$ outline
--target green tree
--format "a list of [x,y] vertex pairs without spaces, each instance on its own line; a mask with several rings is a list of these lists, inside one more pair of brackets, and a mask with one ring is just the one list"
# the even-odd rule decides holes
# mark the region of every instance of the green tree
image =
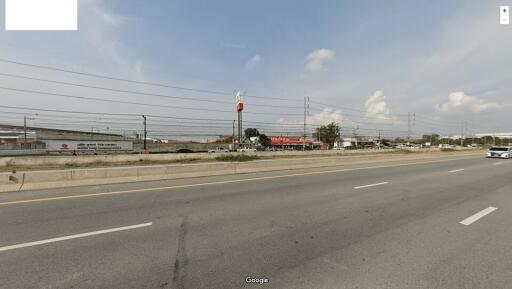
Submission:
[[270,146],[271,145],[271,141],[270,138],[268,138],[265,134],[261,134],[260,136],[259,134],[259,142],[261,146],[266,147]]
[[322,126],[316,129],[316,133],[315,136],[323,142],[328,144],[332,146],[333,145],[335,141],[339,140],[341,133],[341,129],[338,124],[337,124],[333,122],[327,125],[323,126]]
[[257,128],[247,128],[244,130],[245,138],[248,139],[252,137],[256,137],[260,135],[260,134]]
[[435,144],[439,142],[440,135],[438,134],[426,134],[422,136],[422,141],[423,143],[430,142],[431,144]]

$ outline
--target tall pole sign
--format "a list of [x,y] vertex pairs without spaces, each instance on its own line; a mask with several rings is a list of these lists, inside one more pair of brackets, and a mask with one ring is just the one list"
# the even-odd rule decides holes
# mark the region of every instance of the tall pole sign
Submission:
[[236,109],[238,113],[238,144],[239,148],[242,141],[242,112],[244,108],[244,105],[242,99],[242,93],[241,91],[237,91],[236,94]]

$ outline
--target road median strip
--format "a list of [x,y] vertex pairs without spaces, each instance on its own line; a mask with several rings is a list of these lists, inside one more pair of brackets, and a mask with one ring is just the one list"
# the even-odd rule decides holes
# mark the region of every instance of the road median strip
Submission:
[[236,183],[254,181],[273,179],[321,174],[334,173],[371,169],[375,169],[395,167],[426,164],[436,163],[456,160],[460,159],[444,159],[440,160],[437,160],[397,164],[381,165],[362,167],[337,169],[333,170],[318,171],[272,176],[257,177],[222,181],[201,183],[192,184],[157,187],[118,191],[93,193],[80,193],[72,195],[44,198],[30,199],[10,201],[0,202],[0,206],[4,206],[42,202],[82,198],[108,196],[132,193],[138,193],[165,190],[180,189],[222,184]]
[[[262,172],[342,166],[403,161],[415,161],[439,159],[441,155],[422,155],[418,158],[417,155],[401,156],[395,154],[394,156],[378,158],[370,156],[360,157],[356,160],[342,157],[300,158],[293,158],[278,160],[259,160],[247,162],[210,162],[191,164],[117,167],[111,168],[79,169],[42,171],[29,171],[5,173],[0,173],[0,192],[7,192],[57,188],[66,187],[94,185],[157,180],[226,175]],[[474,155],[464,155],[469,158]]]

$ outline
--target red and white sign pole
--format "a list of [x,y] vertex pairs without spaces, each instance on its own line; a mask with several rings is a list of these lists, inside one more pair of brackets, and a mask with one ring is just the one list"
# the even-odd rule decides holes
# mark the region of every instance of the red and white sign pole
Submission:
[[244,108],[244,105],[242,101],[242,93],[241,91],[237,91],[236,94],[236,109],[238,113],[238,142],[239,148],[242,141],[242,112]]

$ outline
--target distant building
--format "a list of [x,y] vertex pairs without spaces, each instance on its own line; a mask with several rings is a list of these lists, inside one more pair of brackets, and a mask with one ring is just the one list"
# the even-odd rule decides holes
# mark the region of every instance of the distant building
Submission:
[[507,138],[512,138],[512,132],[510,133],[478,133],[474,135],[478,138],[487,137]]
[[[0,130],[0,143],[15,143],[20,142],[25,140],[25,135],[24,131],[12,130]],[[32,131],[27,131],[26,135],[27,141],[28,142],[33,142],[37,139],[37,135],[36,132]]]
[[476,134],[466,135],[456,135],[442,136],[441,139],[448,139],[455,140],[459,140],[462,138],[480,138],[487,137],[506,138],[512,138],[512,133],[474,133]]
[[[126,138],[121,135],[117,134],[93,132],[80,131],[57,129],[38,127],[27,127],[27,140],[29,140],[29,135],[31,140],[81,140],[122,140]],[[12,142],[16,142],[16,139],[24,141],[24,127],[22,126],[8,125],[0,124],[0,130],[3,134],[0,133],[0,141],[3,140]]]
[[[85,151],[86,147],[88,152],[107,151],[111,152],[116,151],[133,151],[133,142],[131,139],[127,140],[121,135],[112,134],[55,129],[36,127],[27,127],[25,132],[25,128],[22,126],[6,125],[0,124],[0,156],[13,155],[19,155],[42,154],[53,152],[65,152],[72,153]],[[116,148],[121,147],[121,149]]]

